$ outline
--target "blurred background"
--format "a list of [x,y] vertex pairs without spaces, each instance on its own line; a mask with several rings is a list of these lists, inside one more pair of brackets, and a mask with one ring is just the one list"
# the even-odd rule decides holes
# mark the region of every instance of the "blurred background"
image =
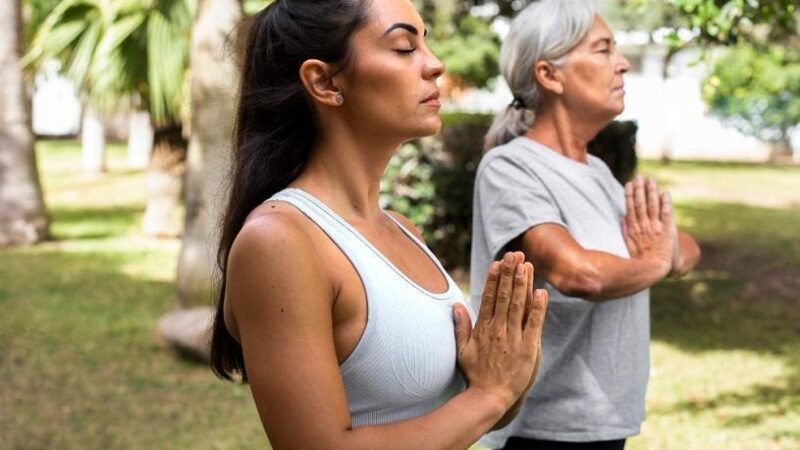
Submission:
[[[247,387],[216,380],[203,362],[215,275],[216,224],[223,206],[242,36],[247,35],[247,18],[270,2],[257,0],[0,0],[0,449],[229,449],[269,447]],[[674,195],[680,226],[699,238],[704,260],[687,278],[657,284],[652,293],[652,368],[644,429],[628,446],[633,449],[800,449],[800,27],[798,0],[604,0],[600,5],[633,69],[626,76],[626,112],[591,144],[591,151],[605,160],[622,182],[639,172],[654,177]],[[382,204],[412,218],[464,289],[468,286],[472,180],[490,118],[512,99],[497,70],[499,47],[513,14],[530,2],[522,0],[416,0],[429,29],[429,44],[449,68],[441,84],[446,100],[441,134],[404,145],[390,164],[382,184]]]

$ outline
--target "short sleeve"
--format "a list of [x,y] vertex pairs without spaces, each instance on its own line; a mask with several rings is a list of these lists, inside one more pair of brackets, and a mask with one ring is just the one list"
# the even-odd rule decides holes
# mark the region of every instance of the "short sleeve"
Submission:
[[540,178],[533,169],[510,155],[503,154],[492,158],[483,165],[476,178],[476,195],[480,205],[480,218],[490,253],[494,258],[512,240],[531,228],[544,223],[552,223],[566,227],[556,201]]

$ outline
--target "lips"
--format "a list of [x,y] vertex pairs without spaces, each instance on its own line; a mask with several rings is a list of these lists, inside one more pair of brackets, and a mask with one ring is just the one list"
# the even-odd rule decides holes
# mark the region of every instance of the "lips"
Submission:
[[437,91],[432,94],[424,99],[421,103],[426,103],[436,101],[437,103],[440,96],[440,95],[439,91]]

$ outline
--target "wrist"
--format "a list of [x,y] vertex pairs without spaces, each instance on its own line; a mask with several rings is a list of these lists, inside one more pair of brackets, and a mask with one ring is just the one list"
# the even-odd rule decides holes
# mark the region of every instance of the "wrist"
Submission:
[[509,394],[503,394],[496,390],[488,389],[474,386],[470,386],[462,393],[475,398],[482,406],[482,410],[487,413],[492,423],[501,418],[514,403],[515,399]]
[[669,259],[650,254],[645,254],[637,258],[640,262],[650,269],[652,273],[656,274],[658,279],[662,279],[671,274],[674,269],[672,261]]

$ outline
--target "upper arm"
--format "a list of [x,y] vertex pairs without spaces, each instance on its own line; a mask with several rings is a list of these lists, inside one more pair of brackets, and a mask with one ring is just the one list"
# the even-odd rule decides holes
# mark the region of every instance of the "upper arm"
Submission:
[[475,202],[476,208],[473,219],[474,226],[482,228],[487,249],[492,256],[498,256],[507,245],[527,231],[542,224],[564,225],[562,215],[556,200],[543,180],[528,166],[513,155],[499,154],[483,162],[479,169],[475,185]]
[[317,448],[338,432],[345,432],[350,426],[349,412],[334,347],[332,310],[333,296],[330,282],[319,267],[316,253],[308,235],[290,220],[273,214],[247,224],[236,239],[229,258],[226,300],[230,302],[238,325],[249,383],[264,427],[276,448]]
[[541,276],[562,293],[584,297],[591,297],[602,289],[599,274],[588,253],[572,236],[567,229],[560,225],[552,223],[545,223],[532,227],[523,233],[518,240],[518,245],[535,267],[537,277]]

